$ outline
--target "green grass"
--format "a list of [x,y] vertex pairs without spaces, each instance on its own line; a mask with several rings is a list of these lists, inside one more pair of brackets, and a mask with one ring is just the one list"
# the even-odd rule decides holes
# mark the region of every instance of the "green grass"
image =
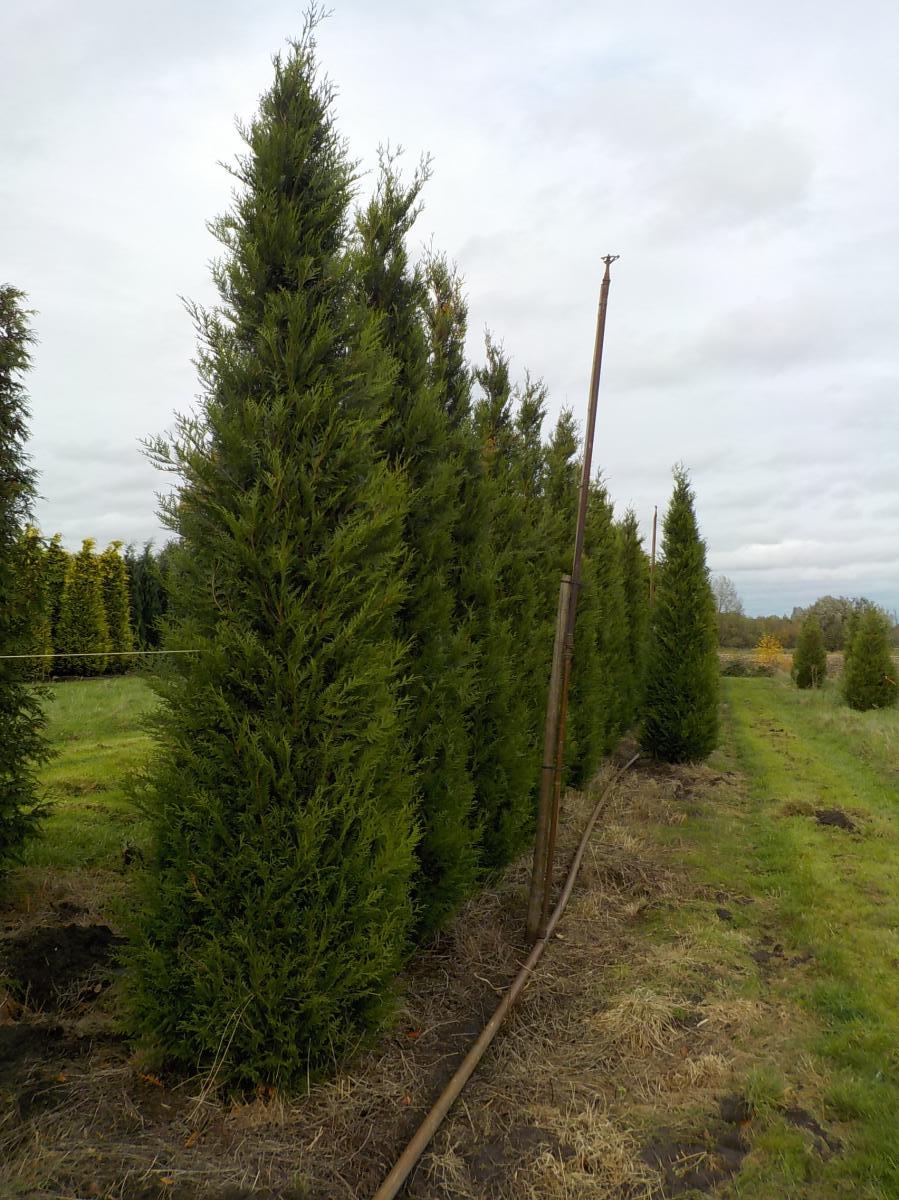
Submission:
[[[857,714],[842,706],[835,691],[799,692],[782,679],[731,679],[723,681],[726,737],[732,754],[749,781],[744,805],[706,809],[692,831],[689,859],[708,879],[745,892],[758,900],[740,915],[749,936],[772,936],[796,953],[813,955],[804,969],[778,972],[767,989],[778,1010],[777,1067],[791,1073],[791,1085],[816,1098],[819,1114],[832,1123],[841,1122],[842,1151],[827,1159],[802,1151],[796,1133],[772,1117],[736,1185],[740,1197],[899,1197],[899,815],[899,711]],[[856,835],[817,824],[815,809],[842,809],[859,827]]]
[[151,742],[141,724],[156,702],[153,693],[139,676],[120,677],[57,683],[48,686],[48,735],[55,756],[40,771],[40,782],[50,809],[39,836],[26,848],[25,867],[48,867],[64,871],[82,868],[114,869],[122,865],[125,846],[140,846],[147,836],[144,823],[128,798],[128,776],[144,762]]

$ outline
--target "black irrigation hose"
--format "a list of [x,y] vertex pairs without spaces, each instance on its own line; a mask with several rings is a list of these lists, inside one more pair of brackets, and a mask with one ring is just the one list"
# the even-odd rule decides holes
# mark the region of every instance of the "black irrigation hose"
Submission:
[[635,754],[618,770],[601,791],[583,834],[558,901],[549,919],[544,935],[534,945],[526,961],[505,993],[494,1013],[418,1129],[397,1160],[389,1174],[373,1196],[371,1200],[394,1200],[494,1038],[505,1017],[531,976],[568,904],[589,840],[599,816],[606,806],[611,789],[640,756]]

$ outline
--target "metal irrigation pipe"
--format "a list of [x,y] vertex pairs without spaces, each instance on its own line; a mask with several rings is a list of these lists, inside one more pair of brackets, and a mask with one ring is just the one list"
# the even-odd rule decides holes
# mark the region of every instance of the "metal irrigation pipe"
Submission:
[[371,1200],[394,1200],[434,1135],[495,1037],[506,1015],[525,986],[567,906],[592,832],[613,787],[640,755],[635,755],[618,770],[601,791],[583,834],[558,901],[549,919],[544,933],[534,944],[527,959],[512,982],[492,1016],[433,1106]]

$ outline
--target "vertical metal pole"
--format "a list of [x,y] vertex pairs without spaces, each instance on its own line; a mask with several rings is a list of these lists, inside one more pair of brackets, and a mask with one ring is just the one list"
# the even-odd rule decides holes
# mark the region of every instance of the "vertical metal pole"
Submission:
[[536,836],[527,915],[527,936],[531,942],[537,938],[545,905],[545,887],[548,835],[553,803],[555,773],[554,769],[565,631],[570,593],[570,576],[564,575],[561,580],[545,723],[543,757],[541,768]]
[[657,528],[657,506],[654,506],[654,512],[652,530],[651,559],[650,568],[649,599],[650,607],[654,599],[655,577],[656,550]]
[[612,262],[617,260],[618,256],[607,255],[603,259],[605,270],[601,285],[589,395],[587,420],[580,486],[572,570],[571,574],[572,588],[567,625],[567,641],[573,646],[574,628],[578,595],[581,578],[581,565],[585,535],[586,515],[588,503],[600,379],[610,279],[610,267]]
[[[605,269],[601,284],[589,395],[581,478],[579,492],[573,561],[564,626],[561,681],[558,702],[558,715],[554,722],[556,734],[552,770],[552,805],[546,837],[546,851],[541,911],[540,932],[545,929],[549,911],[554,865],[555,840],[558,821],[563,770],[569,687],[573,655],[576,612],[580,582],[589,492],[607,309],[610,284],[610,267],[618,255],[608,255],[603,258]],[[532,879],[531,899],[536,903],[536,895],[541,885]],[[532,912],[529,905],[529,933],[532,938],[530,917]]]

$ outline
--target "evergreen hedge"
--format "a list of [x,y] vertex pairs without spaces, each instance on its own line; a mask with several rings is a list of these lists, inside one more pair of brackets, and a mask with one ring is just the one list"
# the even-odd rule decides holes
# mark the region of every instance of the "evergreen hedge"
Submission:
[[43,564],[50,626],[50,639],[54,652],[59,646],[59,620],[62,604],[62,600],[70,556],[62,545],[61,534],[56,532],[46,546]]
[[132,657],[117,657],[116,652],[131,652],[134,646],[131,622],[130,592],[126,564],[120,553],[122,545],[121,541],[113,541],[99,557],[99,565],[102,588],[104,611],[111,654],[107,664],[111,670],[119,672],[129,669],[134,665]]
[[51,625],[46,580],[46,553],[38,530],[28,525],[20,534],[12,561],[14,588],[14,605],[29,616],[20,652],[36,655],[34,659],[23,661],[20,665],[21,677],[33,680],[44,680],[51,671],[52,658],[46,657],[52,653]]
[[618,526],[620,559],[627,626],[627,658],[629,666],[629,687],[626,699],[626,727],[632,727],[642,708],[645,681],[649,608],[649,560],[643,548],[637,518],[633,509],[628,509]]
[[94,551],[95,540],[86,538],[79,553],[69,558],[58,618],[55,652],[70,656],[54,660],[54,670],[62,674],[90,676],[103,674],[108,665],[108,654],[111,646],[104,602],[104,590],[100,562]]

